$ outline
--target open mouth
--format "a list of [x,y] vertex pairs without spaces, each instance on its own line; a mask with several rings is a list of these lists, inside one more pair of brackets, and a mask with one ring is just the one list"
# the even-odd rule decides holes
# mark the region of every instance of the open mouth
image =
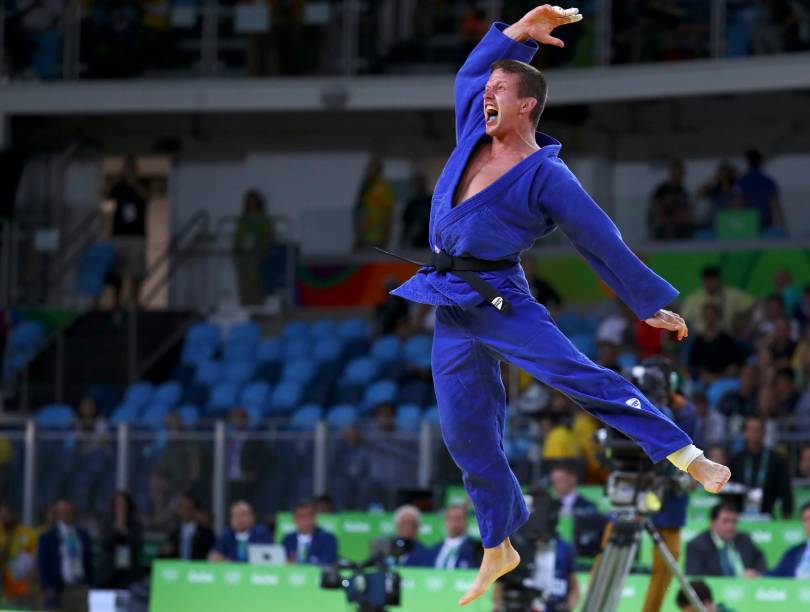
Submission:
[[492,105],[486,105],[484,110],[485,114],[486,123],[492,123],[496,121],[498,116],[498,112],[497,108]]

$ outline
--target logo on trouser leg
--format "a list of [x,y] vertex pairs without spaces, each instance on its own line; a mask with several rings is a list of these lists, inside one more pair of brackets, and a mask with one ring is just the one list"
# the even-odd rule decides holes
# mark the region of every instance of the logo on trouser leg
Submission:
[[642,407],[641,401],[637,398],[631,398],[625,401],[625,403],[632,408],[641,409]]
[[500,311],[502,309],[503,305],[503,298],[499,296],[495,298],[494,298],[491,303],[496,309]]

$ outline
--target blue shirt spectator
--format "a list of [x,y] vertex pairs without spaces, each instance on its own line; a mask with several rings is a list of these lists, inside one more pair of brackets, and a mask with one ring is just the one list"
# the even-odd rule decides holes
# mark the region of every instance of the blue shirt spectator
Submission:
[[429,549],[426,563],[438,569],[465,569],[478,567],[483,551],[479,542],[467,536],[468,521],[467,512],[462,505],[449,506],[445,512],[445,539]]
[[744,207],[759,212],[761,230],[776,228],[784,229],[784,222],[779,199],[779,190],[775,181],[770,177],[762,172],[761,167],[763,159],[762,154],[753,148],[744,153],[748,164],[748,171],[738,180]]
[[238,501],[232,504],[230,511],[230,526],[220,536],[210,553],[208,558],[212,561],[225,561],[248,562],[248,547],[252,544],[273,544],[272,534],[262,525],[256,525],[254,513],[250,505],[244,501]]
[[801,509],[801,517],[807,537],[806,541],[796,545],[785,552],[777,565],[769,574],[771,576],[791,578],[810,579],[810,502],[806,502]]
[[313,503],[307,502],[297,504],[294,513],[294,521],[296,525],[296,531],[288,534],[283,539],[283,544],[289,563],[324,565],[333,563],[337,561],[337,540],[333,534],[321,528],[316,526],[316,511]]

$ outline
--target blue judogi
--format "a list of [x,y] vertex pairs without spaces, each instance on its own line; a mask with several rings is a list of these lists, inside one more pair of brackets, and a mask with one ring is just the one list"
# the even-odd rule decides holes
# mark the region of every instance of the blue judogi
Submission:
[[493,61],[506,58],[529,62],[540,45],[533,41],[518,43],[501,32],[506,26],[496,22],[467,60],[455,79],[455,96],[457,145],[438,180],[432,200],[429,244],[434,251],[489,260],[513,260],[513,268],[478,274],[512,303],[512,311],[503,315],[457,275],[425,267],[392,293],[413,301],[437,305],[432,364],[442,435],[454,460],[463,472],[464,484],[474,504],[484,547],[494,547],[522,525],[529,516],[517,481],[510,468],[502,444],[506,398],[499,367],[500,360],[513,363],[541,381],[565,393],[591,414],[633,438],[655,462],[691,443],[691,439],[619,374],[594,364],[561,333],[545,308],[533,299],[519,261],[519,254],[558,225],[598,274],[641,319],[647,319],[679,295],[673,287],[646,267],[625,245],[616,226],[584,190],[558,155],[561,143],[538,131],[539,150],[525,158],[485,190],[454,206],[454,194],[473,150],[486,137],[483,109],[483,92]]

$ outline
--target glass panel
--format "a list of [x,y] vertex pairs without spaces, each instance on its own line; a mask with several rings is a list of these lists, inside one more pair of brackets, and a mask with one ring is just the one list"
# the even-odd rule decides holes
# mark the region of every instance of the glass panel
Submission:
[[140,3],[128,2],[96,2],[84,10],[81,23],[80,78],[125,78],[137,76],[154,77],[192,76],[199,73],[201,52],[202,6],[200,0],[146,0]]
[[779,2],[753,2],[749,0],[726,0],[725,13],[726,17],[725,30],[725,56],[734,57],[810,50],[810,0],[795,0]]
[[636,0],[624,2],[612,2],[612,12],[611,63],[615,64],[672,61],[677,61],[709,57],[711,33],[711,3],[704,0]]
[[34,511],[37,524],[47,522],[53,502],[59,499],[67,499],[74,503],[78,519],[81,523],[94,530],[101,526],[108,518],[111,498],[115,490],[115,467],[117,444],[115,432],[100,426],[97,430],[88,432],[73,430],[65,432],[39,431],[37,436]]
[[339,432],[331,432],[329,436],[327,485],[329,493],[335,501],[337,510],[366,510],[372,507],[394,509],[398,503],[398,490],[416,488],[418,484],[418,465],[419,433],[414,433],[382,430],[370,427],[350,426]]
[[134,432],[131,436],[130,455],[130,490],[142,519],[143,526],[150,530],[167,530],[175,525],[178,498],[182,493],[190,492],[200,500],[202,512],[210,514],[213,503],[212,485],[213,477],[214,440],[212,431],[184,431],[176,428],[154,432]]
[[236,2],[220,2],[218,16],[218,56],[217,73],[221,75],[247,76],[336,74],[340,69],[340,36],[343,12],[340,5],[323,0],[314,0],[305,3],[299,2],[254,3]]

